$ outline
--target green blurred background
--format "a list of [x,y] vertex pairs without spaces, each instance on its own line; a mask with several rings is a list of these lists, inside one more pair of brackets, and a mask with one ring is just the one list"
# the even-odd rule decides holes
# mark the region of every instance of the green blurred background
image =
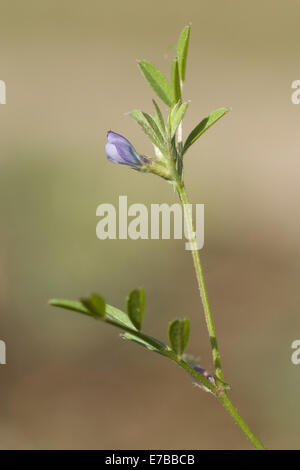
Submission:
[[211,370],[209,346],[190,255],[181,241],[101,241],[96,238],[96,207],[102,202],[117,203],[119,195],[128,195],[128,203],[175,202],[175,196],[165,181],[108,163],[103,152],[108,128],[126,135],[141,153],[151,153],[151,145],[135,123],[125,113],[136,107],[150,112],[152,93],[138,71],[135,60],[146,58],[168,73],[174,45],[183,26],[192,20],[192,29],[185,97],[192,100],[184,125],[186,132],[211,110],[230,105],[233,111],[212,128],[189,152],[185,165],[185,177],[192,203],[205,203],[205,246],[201,252],[218,333],[226,379],[232,384],[232,398],[243,415],[268,448],[300,448],[299,423],[300,366],[291,365],[291,341],[300,338],[299,249],[299,131],[300,107],[291,103],[291,82],[300,78],[299,55],[299,1],[251,1],[127,1],[0,1],[0,78],[7,84],[7,105],[0,105],[0,200],[1,220],[0,243],[0,338],[7,343],[7,365],[0,366],[0,448],[7,449],[115,448],[186,449],[251,448],[242,434],[213,398],[197,389],[185,373],[160,357],[120,339],[117,331],[74,313],[47,307],[49,297],[76,298],[97,290],[110,303],[121,308],[128,290],[144,285],[147,296],[146,331],[167,341],[167,322],[176,316],[189,316],[193,324],[189,352],[199,356],[201,365]]

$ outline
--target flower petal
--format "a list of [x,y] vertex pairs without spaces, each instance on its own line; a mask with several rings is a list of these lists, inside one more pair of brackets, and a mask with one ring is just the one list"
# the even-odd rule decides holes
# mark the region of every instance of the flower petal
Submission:
[[107,156],[109,160],[115,163],[124,164],[135,167],[139,167],[142,166],[142,158],[136,151],[130,142],[124,137],[110,130],[107,134],[107,143],[105,148]]

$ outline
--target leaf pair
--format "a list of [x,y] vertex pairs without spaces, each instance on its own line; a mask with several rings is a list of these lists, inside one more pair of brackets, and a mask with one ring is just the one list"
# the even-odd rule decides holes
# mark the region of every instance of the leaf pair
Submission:
[[160,151],[164,155],[167,153],[169,144],[174,136],[178,127],[182,120],[188,107],[188,103],[181,103],[180,100],[170,108],[168,119],[168,123],[167,130],[162,113],[157,103],[153,99],[153,103],[157,114],[154,116],[140,110],[135,110],[131,111],[130,116],[141,126],[144,131],[150,138],[152,142]]
[[169,354],[173,350],[177,357],[181,357],[187,345],[189,337],[189,320],[186,318],[182,320],[178,319],[173,320],[169,326],[169,338],[172,350],[168,346],[156,339],[144,334],[140,333],[144,317],[145,307],[145,294],[143,289],[136,289],[129,293],[126,300],[127,314],[116,308],[110,305],[106,304],[102,297],[96,294],[92,294],[89,298],[84,298],[79,301],[75,301],[63,299],[50,299],[50,305],[78,312],[107,322],[124,330],[125,332],[124,337],[139,343],[141,345],[158,352],[168,351]]
[[127,315],[119,310],[105,303],[102,297],[97,294],[93,294],[88,298],[83,298],[79,301],[73,301],[62,299],[54,299],[50,300],[50,305],[60,307],[71,310],[94,317],[96,319],[103,319],[106,317],[111,320],[118,322],[118,324],[139,330],[141,330],[144,317],[145,305],[145,294],[143,289],[136,289],[129,293],[126,300],[127,310]]
[[128,315],[116,308],[106,304],[102,297],[97,294],[93,294],[88,298],[82,298],[81,300],[77,301],[62,299],[52,299],[49,301],[50,305],[74,311],[94,318],[94,319],[114,322],[117,326],[130,328],[135,329],[135,327]]
[[140,332],[144,315],[145,303],[145,295],[143,289],[138,289],[131,292],[127,298],[127,314],[113,306],[106,304],[100,295],[94,294],[89,297],[77,301],[62,299],[52,299],[49,301],[50,305],[74,311],[94,318],[105,322],[122,330],[123,330],[123,338],[133,341],[150,350],[164,355],[172,359],[175,358],[173,351],[167,345],[151,336]]
[[181,99],[181,84],[185,79],[187,57],[190,33],[190,26],[188,25],[181,32],[177,46],[177,58],[172,61],[171,74],[171,84],[163,73],[150,62],[145,60],[138,61],[138,64],[145,79],[154,91],[167,106],[171,107]]
[[159,118],[151,116],[150,114],[143,112],[139,110],[132,110],[130,115],[142,128],[146,134],[151,140],[154,145],[159,149],[162,154],[166,154],[166,145],[167,145],[165,133],[165,127],[163,119],[161,112]]

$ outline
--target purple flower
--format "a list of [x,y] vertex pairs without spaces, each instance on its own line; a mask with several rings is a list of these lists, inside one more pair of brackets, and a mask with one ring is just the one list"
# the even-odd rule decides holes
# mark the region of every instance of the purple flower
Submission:
[[148,163],[148,160],[138,154],[130,142],[124,137],[112,131],[108,131],[107,136],[107,143],[105,147],[107,158],[114,163],[123,164],[136,168],[142,167],[143,163],[144,162]]

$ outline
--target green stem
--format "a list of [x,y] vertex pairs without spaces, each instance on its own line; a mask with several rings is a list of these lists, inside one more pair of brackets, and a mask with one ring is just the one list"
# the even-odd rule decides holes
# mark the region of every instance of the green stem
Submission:
[[264,446],[261,441],[257,438],[243,419],[225,392],[223,392],[217,397],[231,416],[235,422],[246,436],[252,444],[257,450],[266,450]]
[[189,239],[192,249],[192,254],[196,275],[197,281],[204,310],[206,323],[211,345],[212,352],[216,375],[221,381],[224,381],[223,373],[222,371],[220,354],[217,341],[215,328],[207,292],[197,244],[192,217],[192,213],[190,209],[186,192],[183,183],[179,182],[177,184],[177,189],[184,211]]
[[[197,281],[204,310],[205,318],[210,340],[214,364],[216,376],[219,379],[224,382],[223,374],[215,327],[209,301],[198,248],[194,228],[191,210],[183,182],[176,179],[176,188],[180,198],[184,211],[189,241],[192,248],[192,254]],[[251,430],[235,408],[225,391],[221,389],[222,390],[216,392],[215,395],[225,408],[239,427],[256,449],[261,450],[265,449],[263,445]]]

